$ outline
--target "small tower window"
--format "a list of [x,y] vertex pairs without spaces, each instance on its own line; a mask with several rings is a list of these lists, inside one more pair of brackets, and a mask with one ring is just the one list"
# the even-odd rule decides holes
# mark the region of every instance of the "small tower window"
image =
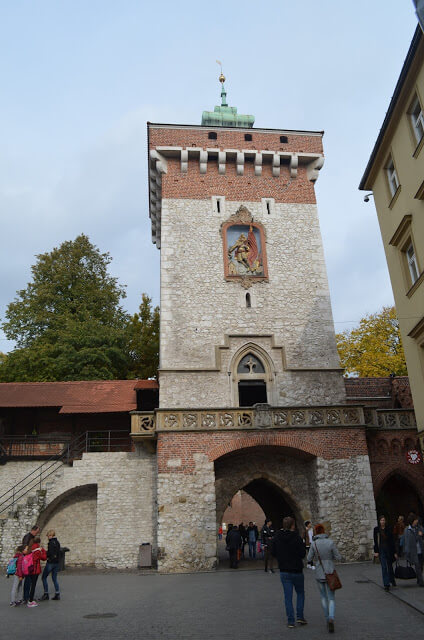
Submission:
[[267,213],[269,214],[271,213],[270,202],[269,200],[266,201],[266,205]]
[[280,143],[288,143],[288,137],[286,136],[280,136]]
[[251,308],[251,296],[249,292],[247,292],[246,295],[246,308]]
[[219,198],[217,198],[216,203],[216,208],[218,213],[222,212],[221,211],[221,202]]
[[250,134],[245,134],[244,137],[245,141],[252,141],[252,135]]
[[208,139],[216,140],[217,138],[217,133],[215,132],[209,132],[208,135]]

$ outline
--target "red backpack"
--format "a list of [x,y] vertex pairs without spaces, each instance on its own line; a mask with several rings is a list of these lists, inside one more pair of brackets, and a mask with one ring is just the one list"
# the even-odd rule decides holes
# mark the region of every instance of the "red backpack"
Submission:
[[22,574],[25,576],[32,575],[34,571],[34,567],[33,556],[32,552],[24,556],[22,562]]

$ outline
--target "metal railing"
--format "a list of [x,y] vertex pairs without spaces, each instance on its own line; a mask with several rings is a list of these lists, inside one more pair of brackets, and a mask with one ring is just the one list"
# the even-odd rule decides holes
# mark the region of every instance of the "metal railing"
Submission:
[[[12,487],[0,495],[0,515],[15,507],[13,506],[29,493],[35,490],[41,490],[45,481],[57,471],[64,464],[68,464],[74,460],[80,458],[84,452],[98,452],[131,451],[131,439],[128,431],[114,430],[106,430],[104,431],[88,431],[81,434],[71,442],[65,444],[61,453],[50,457],[44,462]],[[1,440],[7,440],[7,436]]]

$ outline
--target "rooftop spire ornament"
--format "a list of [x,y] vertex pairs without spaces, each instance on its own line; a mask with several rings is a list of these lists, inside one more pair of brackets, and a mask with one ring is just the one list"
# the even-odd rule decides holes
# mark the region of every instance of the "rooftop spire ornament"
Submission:
[[220,66],[221,72],[219,77],[219,81],[221,84],[221,105],[215,107],[213,112],[204,111],[202,114],[202,126],[223,126],[247,128],[252,128],[254,123],[254,116],[248,115],[237,114],[237,107],[229,107],[227,101],[227,96],[224,83],[226,79],[225,75],[223,74],[221,61],[216,60],[216,63]]

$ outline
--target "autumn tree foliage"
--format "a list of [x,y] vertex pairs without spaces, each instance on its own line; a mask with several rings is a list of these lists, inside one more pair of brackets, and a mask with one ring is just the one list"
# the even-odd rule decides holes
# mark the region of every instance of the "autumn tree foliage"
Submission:
[[367,315],[359,321],[359,327],[336,334],[337,346],[341,364],[347,374],[365,377],[373,377],[388,376],[393,373],[398,376],[407,375],[406,363],[395,307],[383,307],[380,312]]

